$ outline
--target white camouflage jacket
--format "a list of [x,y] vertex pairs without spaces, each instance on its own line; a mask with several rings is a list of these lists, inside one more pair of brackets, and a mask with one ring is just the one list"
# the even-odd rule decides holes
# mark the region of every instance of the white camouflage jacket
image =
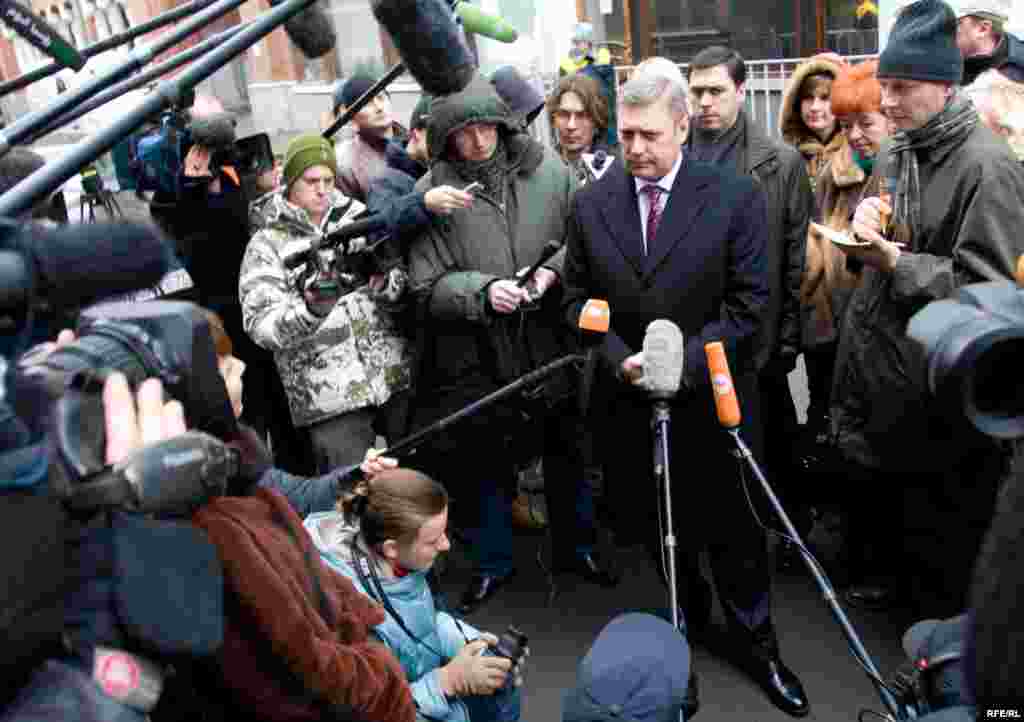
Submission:
[[[343,292],[332,311],[322,319],[309,311],[296,283],[306,264],[289,271],[282,260],[290,253],[349,223],[365,206],[335,191],[331,207],[320,228],[315,227],[304,210],[287,201],[282,191],[269,198],[264,210],[265,225],[250,240],[241,266],[239,289],[245,330],[257,344],[274,352],[276,363],[286,392],[294,425],[305,426],[357,409],[380,405],[410,384],[410,348],[392,316],[382,308],[377,295],[371,295],[366,279],[342,273]],[[335,253],[358,251],[367,241],[357,237],[345,249],[319,251],[324,262],[333,262]],[[392,301],[404,291],[404,278],[391,277],[383,296]]]

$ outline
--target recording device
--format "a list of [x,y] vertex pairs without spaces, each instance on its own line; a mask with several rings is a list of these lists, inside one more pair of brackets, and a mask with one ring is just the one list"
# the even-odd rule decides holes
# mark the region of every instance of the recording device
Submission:
[[1024,435],[1024,388],[1019,380],[1019,368],[1024,355],[1024,290],[1011,282],[990,282],[963,286],[952,298],[931,302],[909,320],[907,335],[922,345],[927,358],[927,387],[938,401],[954,413],[967,419],[979,431],[997,439],[1013,439]]
[[600,299],[588,299],[581,310],[577,324],[585,350],[585,358],[579,390],[578,403],[581,414],[585,416],[589,413],[591,392],[595,378],[600,345],[603,341],[610,328],[610,311],[607,301]]
[[[285,31],[291,41],[307,59],[318,59],[335,48],[336,36],[332,22],[320,6],[320,0],[303,11],[291,17],[284,25]],[[271,7],[281,4],[284,0],[270,0]]]
[[35,14],[31,9],[13,0],[0,0],[0,18],[12,30],[44,54],[53,59],[63,66],[79,71],[86,65],[86,59],[56,31]]
[[682,332],[674,322],[664,319],[657,319],[648,325],[643,342],[644,366],[644,384],[650,396],[657,401],[664,402],[674,398],[679,390],[683,375],[685,345]]
[[408,71],[417,81],[425,93],[436,96],[448,95],[466,88],[476,71],[476,64],[450,5],[444,0],[372,0],[372,9],[377,21],[387,30]]
[[482,12],[479,7],[463,0],[457,0],[454,4],[454,10],[459,22],[467,33],[474,33],[504,43],[514,43],[518,38],[518,32],[512,25],[502,18]]
[[[346,246],[350,241],[387,228],[387,222],[383,215],[376,214],[358,218],[313,242],[297,244],[281,259],[285,267],[290,270],[306,264],[313,270],[322,270],[319,251]],[[377,251],[388,247],[390,236],[386,235],[376,241],[368,244],[359,250],[341,254],[346,272],[353,273],[360,278],[366,279],[378,272],[380,267]]]
[[[483,650],[482,655],[507,659],[511,662],[514,669],[523,659],[528,642],[528,636],[520,631],[515,626],[509,625],[504,633],[499,637],[496,645],[487,647]],[[503,689],[511,688],[514,683],[511,674],[506,680]]]
[[546,243],[539,258],[518,278],[516,285],[520,288],[525,287],[532,279],[536,272],[541,266],[552,258],[562,247],[558,241],[551,240]]
[[820,591],[830,611],[842,630],[855,658],[875,687],[890,716],[882,719],[900,720],[916,717],[902,701],[896,699],[892,691],[886,684],[838,600],[838,595],[818,563],[814,560],[781,504],[752,453],[740,434],[741,413],[724,346],[721,341],[712,341],[704,346],[719,422],[734,440],[737,454],[748,466],[760,484],[765,495],[782,524],[785,534],[795,544]]

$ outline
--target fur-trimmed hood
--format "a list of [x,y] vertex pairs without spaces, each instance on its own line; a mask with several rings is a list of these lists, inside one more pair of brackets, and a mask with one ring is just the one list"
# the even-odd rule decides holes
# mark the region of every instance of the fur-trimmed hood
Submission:
[[789,80],[785,91],[779,117],[779,127],[781,135],[787,143],[795,146],[804,140],[806,136],[813,135],[805,125],[802,119],[800,111],[800,89],[803,83],[809,76],[821,73],[830,74],[835,79],[843,67],[838,62],[827,57],[815,56],[798,66]]

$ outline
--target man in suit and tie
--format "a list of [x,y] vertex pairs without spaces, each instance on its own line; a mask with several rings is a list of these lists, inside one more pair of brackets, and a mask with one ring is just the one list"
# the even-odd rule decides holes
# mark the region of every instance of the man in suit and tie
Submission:
[[[607,299],[611,310],[611,328],[600,349],[604,372],[618,379],[597,384],[608,410],[595,406],[592,417],[606,449],[606,488],[613,527],[622,538],[634,535],[645,541],[660,563],[662,526],[649,521],[664,516],[651,468],[651,404],[643,388],[643,340],[648,323],[658,318],[674,321],[685,334],[685,385],[672,404],[671,441],[674,525],[679,542],[679,594],[685,613],[701,578],[697,555],[706,548],[741,664],[782,710],[799,717],[810,711],[801,683],[781,661],[770,613],[770,565],[765,536],[754,519],[740,482],[743,471],[732,454],[729,437],[717,424],[704,349],[706,342],[720,339],[725,345],[744,414],[743,435],[756,454],[762,451],[755,344],[770,295],[765,197],[752,178],[688,159],[682,150],[689,130],[687,87],[682,78],[640,69],[621,91],[619,113],[619,134],[624,161],[575,195],[564,273],[566,315],[574,323],[586,298]],[[751,484],[750,497],[757,504],[761,497]]]

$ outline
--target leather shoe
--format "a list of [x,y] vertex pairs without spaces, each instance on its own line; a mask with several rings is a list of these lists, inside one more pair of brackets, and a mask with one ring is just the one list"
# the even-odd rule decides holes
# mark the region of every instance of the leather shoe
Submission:
[[865,585],[851,587],[844,594],[844,599],[852,606],[863,609],[878,610],[884,609],[890,606],[891,598],[889,590],[885,586]]
[[582,554],[576,554],[572,560],[564,563],[558,564],[555,569],[556,572],[564,572],[575,573],[590,582],[606,588],[616,587],[620,581],[620,577],[608,562],[602,559],[596,554],[592,552]]
[[475,575],[461,598],[457,611],[461,615],[468,615],[475,611],[498,592],[502,586],[515,575],[515,570],[501,576],[491,575]]
[[698,712],[699,708],[698,679],[695,669],[693,667],[693,660],[691,656],[691,669],[683,704],[684,719],[689,720]]
[[769,621],[753,631],[753,643],[747,657],[741,663],[745,670],[767,695],[775,706],[794,717],[803,717],[809,713],[809,703],[805,692],[799,679],[781,660],[774,631]]

